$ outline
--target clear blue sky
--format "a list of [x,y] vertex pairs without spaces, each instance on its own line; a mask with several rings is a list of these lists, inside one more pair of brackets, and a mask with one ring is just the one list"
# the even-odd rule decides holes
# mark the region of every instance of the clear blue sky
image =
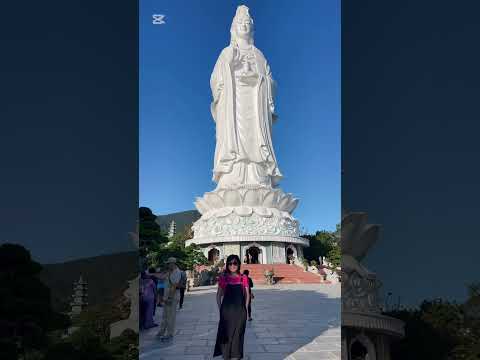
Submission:
[[[321,229],[333,230],[340,216],[340,1],[303,1],[296,4],[290,1],[176,1],[141,0],[140,8],[140,205],[150,207],[157,215],[193,209],[193,202],[196,197],[214,189],[215,185],[211,180],[215,142],[215,128],[210,112],[211,95],[209,81],[214,64],[221,50],[228,45],[230,38],[229,28],[237,6],[243,4],[248,6],[255,23],[255,45],[263,52],[270,64],[273,76],[278,84],[276,107],[279,118],[273,129],[273,143],[280,169],[284,176],[281,187],[301,199],[294,215],[309,232]],[[152,14],[165,14],[164,25],[152,25]]]

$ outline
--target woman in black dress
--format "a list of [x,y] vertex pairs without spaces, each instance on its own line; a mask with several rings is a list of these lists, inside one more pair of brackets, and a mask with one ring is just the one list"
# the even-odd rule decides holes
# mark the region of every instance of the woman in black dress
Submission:
[[243,358],[243,352],[244,338],[247,316],[247,310],[250,300],[250,296],[248,278],[240,273],[240,258],[236,255],[231,255],[227,257],[226,268],[222,276],[219,276],[217,296],[217,302],[220,312],[220,320],[218,328],[216,343],[214,351],[214,357],[222,355],[225,360],[234,360]]

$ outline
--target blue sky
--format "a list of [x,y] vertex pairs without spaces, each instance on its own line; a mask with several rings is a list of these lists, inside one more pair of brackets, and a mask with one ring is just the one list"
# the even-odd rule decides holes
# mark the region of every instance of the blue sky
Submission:
[[[193,202],[196,197],[214,189],[215,185],[211,180],[215,142],[215,127],[210,112],[211,95],[209,81],[216,60],[221,50],[228,45],[230,38],[229,28],[237,6],[243,4],[248,6],[255,23],[255,45],[263,52],[270,64],[273,76],[278,85],[276,108],[279,118],[273,129],[273,143],[280,169],[285,177],[279,186],[301,199],[294,214],[304,229],[310,232],[321,229],[333,230],[340,216],[340,1],[305,1],[295,4],[290,1],[177,1],[141,0],[140,5],[140,197],[140,205],[150,207],[157,215],[193,209]],[[152,14],[165,14],[165,25],[152,25]]]

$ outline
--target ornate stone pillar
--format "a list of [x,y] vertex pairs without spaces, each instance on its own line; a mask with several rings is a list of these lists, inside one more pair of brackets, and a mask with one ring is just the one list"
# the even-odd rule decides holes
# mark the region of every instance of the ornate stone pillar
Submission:
[[281,243],[272,243],[272,263],[280,263],[285,264],[286,262],[285,245]]
[[295,246],[297,247],[298,260],[299,259],[303,259],[304,255],[303,257],[303,247],[300,245]]
[[240,244],[238,243],[227,243],[224,245],[225,257],[225,258],[229,256],[230,255],[234,254],[240,257],[241,258],[240,248]]
[[376,346],[379,360],[380,359],[385,360],[389,360],[391,359],[390,352],[390,340],[387,336],[381,335],[379,335],[376,340]]

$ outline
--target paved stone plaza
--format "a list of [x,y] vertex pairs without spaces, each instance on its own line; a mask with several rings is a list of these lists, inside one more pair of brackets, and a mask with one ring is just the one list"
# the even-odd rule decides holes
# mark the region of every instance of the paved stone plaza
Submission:
[[[306,284],[261,286],[253,288],[255,296],[252,312],[253,321],[247,323],[245,336],[244,359],[253,360],[307,360],[340,359],[340,285]],[[215,299],[216,287],[200,287],[185,295],[184,309],[178,311],[176,333],[174,340],[168,343],[163,343],[156,337],[157,327],[141,333],[140,339],[141,353],[139,358],[143,360],[201,360],[212,359],[216,336],[219,316]],[[160,324],[162,308],[157,308],[156,322]]]

